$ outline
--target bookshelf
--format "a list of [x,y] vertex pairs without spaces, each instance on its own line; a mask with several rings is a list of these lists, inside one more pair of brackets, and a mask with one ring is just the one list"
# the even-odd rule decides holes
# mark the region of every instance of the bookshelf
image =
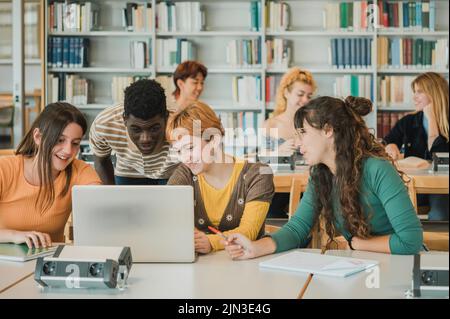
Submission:
[[[76,74],[90,81],[88,104],[79,106],[91,122],[99,110],[112,104],[111,82],[114,76],[145,76],[153,78],[172,74],[176,65],[157,65],[159,60],[157,43],[165,40],[185,39],[194,45],[196,53],[195,58],[208,67],[208,75],[202,99],[209,104],[220,114],[232,112],[256,113],[254,126],[259,127],[274,107],[273,100],[266,101],[266,77],[274,76],[276,84],[288,67],[299,66],[312,72],[318,84],[317,95],[334,95],[337,78],[349,76],[369,76],[371,80],[371,94],[375,106],[374,111],[366,117],[367,125],[377,131],[377,115],[379,111],[397,112],[411,111],[413,106],[396,103],[378,103],[379,88],[378,79],[385,76],[413,76],[425,71],[433,71],[443,74],[448,78],[448,55],[442,65],[434,67],[415,67],[405,66],[397,68],[377,65],[377,39],[381,37],[437,40],[446,39],[448,48],[449,25],[448,18],[449,1],[435,1],[435,31],[394,27],[350,30],[339,28],[326,28],[324,17],[331,3],[339,5],[345,1],[303,0],[290,0],[280,2],[287,4],[290,17],[289,28],[271,27],[275,20],[271,20],[269,13],[270,3],[264,0],[200,0],[201,14],[191,14],[191,27],[184,27],[179,7],[172,8],[177,15],[177,25],[156,25],[156,16],[162,15],[163,2],[156,0],[137,0],[132,2],[152,9],[144,23],[147,27],[139,31],[129,31],[122,23],[122,10],[126,8],[127,0],[92,0],[100,9],[98,13],[99,25],[94,30],[72,31],[51,30],[48,25],[50,16],[49,5],[52,1],[46,1],[46,56],[48,57],[48,38],[53,37],[82,37],[90,39],[89,66],[78,68],[49,67],[46,60],[45,72],[46,80],[50,74],[67,73]],[[337,68],[330,63],[330,43],[332,39],[369,39],[371,60],[367,66],[356,68]],[[230,65],[227,61],[227,45],[234,40],[259,40],[258,52],[261,62],[254,65]],[[232,99],[232,77],[252,76],[261,78],[260,102],[243,105]],[[267,61],[268,52],[265,42],[274,39],[286,40],[290,49],[290,60],[288,65],[269,65]],[[150,49],[148,53],[148,65],[144,68],[131,68],[130,63],[129,45],[130,41],[145,41]],[[260,11],[259,19],[252,20],[252,1]],[[171,1],[170,3],[186,5],[187,1]],[[46,104],[49,100],[49,92],[47,84]],[[405,1],[388,1],[392,3]]]

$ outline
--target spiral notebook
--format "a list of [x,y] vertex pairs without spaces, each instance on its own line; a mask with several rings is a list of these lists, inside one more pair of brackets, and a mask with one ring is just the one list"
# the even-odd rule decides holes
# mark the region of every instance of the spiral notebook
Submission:
[[326,255],[296,251],[258,263],[261,268],[275,269],[311,273],[317,275],[321,275],[341,277],[347,277],[375,266],[379,263],[378,261]]

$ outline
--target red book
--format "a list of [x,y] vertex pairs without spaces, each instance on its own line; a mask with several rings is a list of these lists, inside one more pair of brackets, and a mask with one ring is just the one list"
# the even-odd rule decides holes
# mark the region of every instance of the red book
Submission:
[[383,137],[387,136],[389,133],[391,128],[390,125],[390,117],[389,112],[383,112]]
[[377,138],[383,138],[383,112],[379,111],[377,114]]
[[390,115],[390,128],[392,129],[398,121],[399,120],[399,116],[397,112],[391,112]]
[[366,29],[367,27],[367,1],[361,1],[361,27],[362,29]]
[[266,83],[265,89],[266,97],[266,101],[267,103],[270,102],[270,77],[266,77],[265,81]]
[[399,14],[398,9],[399,3],[393,3],[393,13],[394,27],[399,27]]

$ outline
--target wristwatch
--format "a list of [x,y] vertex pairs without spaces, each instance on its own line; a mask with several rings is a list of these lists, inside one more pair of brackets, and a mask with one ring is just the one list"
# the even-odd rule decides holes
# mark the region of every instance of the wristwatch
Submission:
[[352,242],[353,236],[350,236],[348,240],[347,239],[348,243],[348,244],[351,250],[355,250],[352,245]]

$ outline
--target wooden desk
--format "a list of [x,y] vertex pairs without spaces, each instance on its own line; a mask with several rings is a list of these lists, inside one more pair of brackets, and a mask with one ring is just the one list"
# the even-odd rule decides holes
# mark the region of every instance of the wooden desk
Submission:
[[[408,176],[414,179],[417,194],[449,194],[449,172],[433,172],[429,170],[419,169],[402,169]],[[274,178],[275,192],[283,193],[289,192],[291,184],[292,178],[296,178],[303,179],[307,183],[309,175],[309,171],[305,167],[305,169],[287,172],[274,172]]]
[[[232,261],[225,251],[221,251],[216,253],[200,256],[195,263],[151,264],[134,264],[131,270],[127,288],[122,291],[115,289],[76,289],[46,288],[42,290],[38,287],[33,277],[28,278],[1,294],[0,298],[177,298],[186,299],[197,298],[228,299],[232,298],[271,299],[285,298],[296,299],[307,278],[308,274],[304,273],[275,270],[259,269],[259,262],[275,257],[271,255],[251,260],[239,261]],[[319,253],[318,249],[313,251]]]

